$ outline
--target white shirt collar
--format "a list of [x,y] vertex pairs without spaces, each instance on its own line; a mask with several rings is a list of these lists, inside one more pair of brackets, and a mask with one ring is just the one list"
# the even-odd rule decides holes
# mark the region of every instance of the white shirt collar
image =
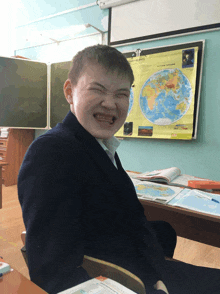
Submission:
[[108,150],[107,149],[113,154],[115,154],[117,148],[119,147],[120,143],[120,141],[115,137],[113,136],[109,139],[97,139],[96,137],[96,139],[103,148],[104,150]]
[[[106,153],[109,155],[108,153],[110,151],[111,155],[112,153],[113,159],[117,148],[119,147],[120,143],[120,141],[115,137],[113,136],[109,139],[99,139],[95,138],[105,151],[109,151]],[[115,159],[114,162],[113,162],[116,167]]]

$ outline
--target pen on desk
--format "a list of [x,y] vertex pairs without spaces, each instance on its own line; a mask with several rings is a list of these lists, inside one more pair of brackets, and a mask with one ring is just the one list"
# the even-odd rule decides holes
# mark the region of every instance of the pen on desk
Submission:
[[220,203],[219,201],[213,198],[211,198],[213,197],[199,192],[198,190],[197,192],[198,196],[203,197],[201,198],[205,198],[217,203]]

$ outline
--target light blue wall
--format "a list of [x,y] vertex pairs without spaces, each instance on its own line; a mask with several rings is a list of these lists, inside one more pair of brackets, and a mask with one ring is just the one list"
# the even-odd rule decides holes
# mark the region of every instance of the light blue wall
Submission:
[[[95,0],[65,0],[61,1],[61,0],[56,1],[52,0],[35,0],[31,1],[27,0],[16,0],[17,11],[16,14],[16,26],[23,26],[30,22],[32,22],[38,19],[52,15],[71,9],[96,2]],[[103,11],[100,10],[101,13],[97,15],[93,15],[93,18],[95,22],[96,20],[96,16],[99,20],[101,16]],[[77,20],[80,21],[80,19]]]
[[[122,52],[132,50],[139,48],[148,48],[194,41],[201,40],[205,40],[205,50],[202,81],[198,127],[197,139],[192,141],[145,139],[137,139],[127,138],[122,140],[118,152],[125,169],[141,171],[141,172],[174,166],[179,167],[183,173],[199,176],[216,180],[220,180],[220,96],[220,30],[217,31],[207,32],[178,37],[136,44],[117,48]],[[17,15],[17,25],[23,25],[29,21],[45,16],[60,12],[64,10],[95,2],[93,1],[69,1],[65,0],[58,3],[50,1],[35,1],[19,0],[25,9]],[[97,8],[87,8],[88,17],[93,10],[93,19],[96,20],[96,25],[101,25],[101,20],[107,15],[108,11]],[[78,14],[78,18],[74,19],[74,25],[77,21],[80,25],[82,22],[82,17]],[[19,28],[20,34],[27,29],[23,26]],[[36,130],[36,137],[43,133],[43,131]],[[83,23],[87,19],[84,14]],[[70,26],[73,24],[71,20]],[[59,26],[59,21],[56,25]]]
[[[62,42],[58,45],[49,39],[64,40],[70,37],[60,37],[58,32],[54,35],[53,30],[61,30],[63,31],[69,27],[71,27],[71,37],[76,37],[94,34],[101,36],[95,28],[91,27],[77,34],[73,34],[74,29],[73,27],[77,25],[89,24],[102,31],[107,31],[108,25],[108,10],[101,10],[95,1],[90,0],[78,1],[68,1],[66,0],[55,3],[50,0],[49,1],[41,0],[33,0],[31,5],[27,0],[18,0],[18,7],[16,17],[16,54],[24,56],[36,60],[46,62],[51,62],[45,58],[48,53],[52,55],[56,54],[57,60],[52,60],[56,62],[71,60],[76,51],[76,42],[72,41],[68,41]],[[45,37],[43,38],[39,36],[39,32]],[[80,10],[70,11],[74,9],[81,8]],[[66,14],[59,14],[65,11]],[[59,55],[66,55],[64,56],[58,56]],[[73,51],[71,55],[71,50]]]

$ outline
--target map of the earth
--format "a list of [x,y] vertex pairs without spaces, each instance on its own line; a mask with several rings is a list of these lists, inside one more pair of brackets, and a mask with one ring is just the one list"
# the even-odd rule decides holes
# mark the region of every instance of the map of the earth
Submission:
[[147,119],[154,124],[159,125],[169,125],[179,120],[185,115],[189,108],[192,100],[192,90],[191,85],[187,77],[180,70],[176,68],[177,69],[165,69],[157,72],[152,75],[144,84],[141,90],[139,101],[141,110],[146,119]]
[[129,116],[129,112],[130,113],[133,106],[134,100],[134,93],[132,87],[130,90],[129,105],[128,114]]
[[141,194],[151,197],[161,197],[159,198],[166,197],[164,198],[172,196],[175,194],[175,191],[168,187],[164,186],[165,187],[157,186],[156,186],[152,184],[138,184],[140,185],[135,185],[136,193],[139,195],[143,195]]

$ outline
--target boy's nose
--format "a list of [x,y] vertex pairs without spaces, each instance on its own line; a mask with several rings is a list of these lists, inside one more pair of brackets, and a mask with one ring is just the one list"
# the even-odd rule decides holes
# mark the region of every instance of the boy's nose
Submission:
[[116,107],[114,96],[115,95],[111,93],[107,93],[103,98],[102,105],[103,106],[110,109],[115,109]]

